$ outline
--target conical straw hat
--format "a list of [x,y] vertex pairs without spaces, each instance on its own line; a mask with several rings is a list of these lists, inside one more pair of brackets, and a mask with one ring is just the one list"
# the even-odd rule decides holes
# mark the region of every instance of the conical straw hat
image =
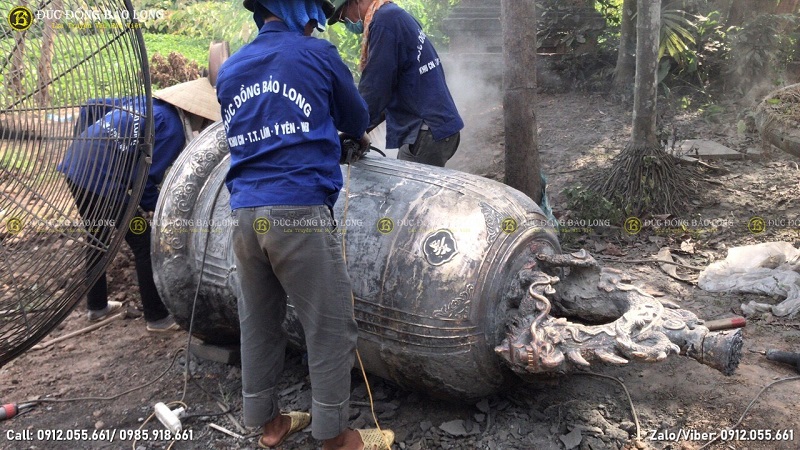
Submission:
[[174,106],[190,113],[215,121],[221,120],[220,106],[218,102],[215,90],[211,85],[208,78],[203,77],[198,79],[182,83],[153,92],[153,97],[169,103]]

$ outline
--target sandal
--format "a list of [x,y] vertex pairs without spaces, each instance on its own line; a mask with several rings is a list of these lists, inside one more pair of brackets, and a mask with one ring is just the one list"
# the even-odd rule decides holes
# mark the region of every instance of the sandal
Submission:
[[283,443],[289,436],[303,429],[308,426],[311,420],[311,416],[309,413],[292,411],[281,415],[286,416],[290,418],[290,427],[286,434],[272,447],[268,446],[262,442],[263,435],[259,437],[258,444],[259,448],[271,448],[276,447]]
[[364,444],[364,450],[391,450],[391,446],[394,441],[395,435],[393,431],[386,429],[378,430],[380,429],[358,429],[354,431],[358,432]]

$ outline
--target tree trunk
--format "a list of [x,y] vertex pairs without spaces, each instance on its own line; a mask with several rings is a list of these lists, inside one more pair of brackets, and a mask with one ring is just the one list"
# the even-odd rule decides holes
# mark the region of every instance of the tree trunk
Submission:
[[800,5],[800,0],[781,0],[777,6],[775,12],[777,14],[793,14],[797,12]]
[[15,33],[15,43],[10,55],[10,62],[11,66],[8,72],[7,86],[9,94],[9,98],[15,100],[24,94],[24,90],[23,86],[24,68],[25,40],[27,31]]
[[637,39],[636,52],[636,71],[634,87],[634,97],[632,143],[635,147],[658,146],[659,144],[656,132],[656,112],[658,56],[661,19],[660,15],[661,5],[661,0],[639,0],[636,28]]
[[636,12],[636,0],[623,0],[622,9],[620,31],[620,42],[614,76],[613,87],[613,91],[624,98],[629,98],[631,93],[631,83],[634,78],[636,69],[636,30],[634,24],[634,16]]
[[781,0],[778,2],[775,0],[730,0],[730,5],[726,22],[726,27],[735,26],[740,26],[755,17],[761,14],[767,14],[780,13],[785,10],[789,10],[790,13],[797,10],[798,0]]
[[[28,30],[20,32],[14,32],[14,46],[9,54],[10,62],[10,67],[6,75],[7,77],[5,81],[9,99],[16,99],[23,95],[24,91],[23,83],[24,71],[24,66],[25,44]],[[27,2],[23,1],[19,6],[26,6]]]
[[502,13],[504,60],[504,99],[503,103],[505,128],[505,183],[521,191],[535,201],[541,204],[542,194],[542,186],[539,161],[535,112],[536,96],[536,79],[535,72],[536,50],[536,20],[534,0],[502,0]]
[[[40,107],[48,107],[50,102],[49,87],[52,78],[52,62],[55,32],[53,25],[56,21],[53,19],[45,19],[42,40],[41,54],[37,70],[38,75],[37,92],[37,102]],[[55,10],[61,10],[63,4],[62,0],[55,0],[48,9]]]
[[678,214],[686,209],[686,199],[693,197],[695,182],[693,176],[676,165],[674,157],[666,153],[659,143],[656,132],[657,77],[661,14],[661,0],[639,0],[636,25],[637,41],[632,132],[631,139],[621,153],[614,158],[609,172],[599,174],[590,184],[589,188],[614,203],[627,215],[636,216],[643,213],[665,213]]
[[[5,74],[5,87],[8,94],[8,100],[15,101],[21,97],[24,93],[23,78],[24,80],[24,67],[25,45],[28,30],[20,32],[12,32],[14,36],[14,46],[8,54],[10,61],[10,66],[8,70]],[[16,6],[26,7],[28,2],[25,0],[21,0]],[[7,103],[6,107],[10,106]]]
[[730,5],[728,10],[728,14],[726,22],[726,27],[737,26],[741,25],[744,19],[744,10],[745,8],[741,0],[731,0]]

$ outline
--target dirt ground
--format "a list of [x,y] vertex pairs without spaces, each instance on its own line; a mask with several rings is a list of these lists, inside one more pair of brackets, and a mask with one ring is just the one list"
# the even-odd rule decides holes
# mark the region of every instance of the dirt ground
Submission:
[[[764,315],[749,318],[744,333],[743,359],[737,371],[729,377],[685,357],[671,356],[666,362],[616,367],[593,365],[591,371],[619,379],[630,394],[630,404],[620,383],[585,374],[540,380],[469,405],[432,400],[423,392],[408,392],[375,377],[369,378],[379,422],[397,433],[395,449],[684,449],[702,449],[708,440],[699,433],[713,433],[735,425],[760,390],[770,382],[798,375],[793,368],[768,361],[760,352],[768,348],[796,350],[800,347],[800,321]],[[0,369],[0,399],[3,403],[42,399],[49,401],[16,418],[0,423],[0,449],[80,449],[84,448],[181,449],[256,449],[256,438],[239,439],[210,427],[214,424],[241,435],[237,423],[242,418],[239,367],[191,358],[189,381],[185,381],[187,333],[182,331],[166,337],[146,333],[143,318],[117,320],[102,329],[38,350],[30,351]],[[708,293],[689,283],[671,278],[655,264],[621,262],[653,258],[660,248],[667,247],[688,265],[702,267],[725,257],[727,248],[751,243],[782,240],[800,244],[800,228],[769,229],[757,235],[748,232],[747,222],[751,216],[800,218],[800,161],[778,150],[762,160],[711,161],[721,170],[704,175],[709,179],[682,218],[726,219],[729,226],[697,233],[646,229],[634,236],[619,231],[562,236],[565,249],[586,248],[609,266],[630,272],[637,281],[707,320],[741,313],[740,305],[752,299],[774,303],[779,299],[752,296]],[[538,98],[539,149],[556,217],[568,217],[563,189],[581,182],[621,150],[629,137],[630,113],[620,105],[599,95],[580,93],[542,94]],[[800,386],[796,380],[778,383],[761,394],[738,426],[740,439],[713,443],[705,449],[800,449]],[[737,131],[737,120],[749,105],[729,105],[715,117],[687,113],[666,115],[662,123],[676,130],[679,139],[706,138],[740,151],[758,147],[758,136]],[[484,124],[480,136],[466,135],[450,166],[496,177],[501,169],[502,142],[501,109],[495,105],[467,118],[467,125]],[[285,409],[307,409],[310,404],[310,388],[301,352],[289,353],[280,395]],[[126,301],[134,309],[138,301],[131,255],[125,251],[118,256],[109,273],[112,298]],[[155,402],[185,402],[189,416],[183,419],[185,439],[173,443],[163,438],[163,427],[151,416]],[[353,426],[372,426],[373,420],[361,374],[353,371]],[[82,303],[45,341],[87,326]],[[280,448],[305,450],[318,448],[308,429],[289,438]],[[793,435],[787,442],[759,439],[758,430],[768,430],[775,436]],[[697,271],[678,269],[680,274],[696,280]],[[693,433],[689,438],[670,439],[670,433]],[[636,417],[641,427],[637,441]]]

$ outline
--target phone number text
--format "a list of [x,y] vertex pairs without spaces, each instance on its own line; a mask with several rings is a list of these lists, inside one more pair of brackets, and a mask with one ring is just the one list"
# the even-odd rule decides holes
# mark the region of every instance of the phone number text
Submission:
[[724,441],[794,441],[794,429],[725,429],[717,431],[703,431],[692,429],[681,429],[674,431],[652,429],[648,431],[647,438],[651,441],[709,441],[718,439]]
[[50,442],[63,441],[99,441],[106,442],[138,440],[147,441],[153,440],[178,441],[193,440],[193,430],[184,430],[174,433],[169,430],[163,429],[148,430],[140,429],[109,429],[93,430],[81,429],[41,429],[37,430],[24,430],[18,431],[8,430],[3,434],[7,441],[46,441]]

